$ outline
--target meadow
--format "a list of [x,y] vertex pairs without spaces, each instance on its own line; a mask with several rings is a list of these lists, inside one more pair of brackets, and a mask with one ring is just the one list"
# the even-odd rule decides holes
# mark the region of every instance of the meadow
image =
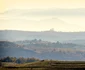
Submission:
[[0,66],[0,70],[84,70],[85,66],[85,62],[83,61],[52,61],[44,60],[46,61],[42,60],[44,61],[40,61],[28,63],[19,64],[7,62],[3,62],[1,68]]

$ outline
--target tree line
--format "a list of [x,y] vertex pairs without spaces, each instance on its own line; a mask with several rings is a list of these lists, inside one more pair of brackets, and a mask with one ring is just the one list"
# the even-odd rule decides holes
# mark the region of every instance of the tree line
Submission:
[[11,57],[7,56],[7,57],[2,58],[1,57],[0,62],[9,62],[20,63],[18,64],[22,63],[26,63],[38,61],[40,60],[36,58],[27,58],[21,57],[17,58],[15,57]]

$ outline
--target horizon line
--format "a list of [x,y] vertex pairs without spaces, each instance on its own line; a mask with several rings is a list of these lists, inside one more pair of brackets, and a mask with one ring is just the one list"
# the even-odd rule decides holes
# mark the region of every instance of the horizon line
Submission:
[[37,31],[24,30],[13,30],[7,29],[4,29],[0,30],[1,31],[18,31],[31,32],[68,32],[66,33],[73,32],[85,32],[85,31],[57,31],[49,29],[49,30]]

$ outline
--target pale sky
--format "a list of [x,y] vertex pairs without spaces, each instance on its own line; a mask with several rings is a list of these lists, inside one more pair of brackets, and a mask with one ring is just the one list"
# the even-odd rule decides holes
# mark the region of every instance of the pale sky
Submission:
[[40,31],[51,30],[49,29],[54,28],[55,31],[66,31],[64,32],[73,31],[85,31],[85,0],[0,0],[0,30],[17,30],[34,31]]

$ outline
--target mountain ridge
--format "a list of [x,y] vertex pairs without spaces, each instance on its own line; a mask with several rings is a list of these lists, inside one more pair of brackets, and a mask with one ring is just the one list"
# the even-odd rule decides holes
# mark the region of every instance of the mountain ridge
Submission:
[[74,40],[85,40],[85,32],[63,32],[49,31],[39,31],[41,32],[35,31],[23,31],[17,30],[19,31],[15,30],[0,30],[0,40],[3,41],[3,40],[6,41],[4,40],[13,41],[26,40],[39,39],[41,39],[47,41],[56,41],[54,42],[58,41],[65,42],[63,41]]

